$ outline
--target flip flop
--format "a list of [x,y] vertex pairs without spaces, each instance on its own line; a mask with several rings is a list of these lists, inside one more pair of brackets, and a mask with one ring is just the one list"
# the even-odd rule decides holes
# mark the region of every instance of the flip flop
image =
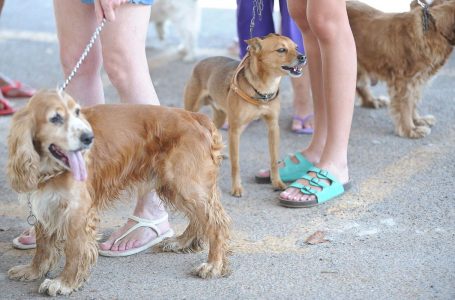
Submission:
[[162,223],[168,219],[167,213],[165,216],[157,220],[149,220],[141,218],[135,216],[131,216],[128,218],[137,222],[137,223],[128,230],[121,236],[115,240],[113,244],[115,244],[124,238],[137,228],[144,227],[148,227],[155,231],[158,236],[147,243],[139,247],[126,250],[122,251],[100,250],[98,251],[101,256],[112,257],[120,257],[132,255],[146,250],[162,241],[166,238],[172,237],[174,235],[174,231],[171,229],[163,233],[162,233],[156,225]]
[[[309,181],[307,186],[296,181],[289,186],[299,189],[303,194],[310,195],[314,195],[315,199],[307,201],[295,201],[279,197],[279,201],[280,205],[290,208],[306,208],[316,206],[340,196],[351,187],[351,183],[341,184],[332,174],[325,170],[320,169],[316,167],[312,167],[300,178]],[[310,172],[316,173],[316,178],[308,174]],[[317,187],[322,190],[316,190],[312,187]],[[325,182],[324,180],[331,182],[329,183]]]
[[295,115],[292,117],[293,121],[299,121],[301,125],[301,128],[299,128],[295,129],[291,128],[291,131],[297,134],[313,134],[314,130],[313,128],[309,127],[305,127],[305,123],[309,120],[315,116],[313,114],[309,114],[304,117],[303,118],[297,115]]
[[0,98],[0,115],[10,115],[14,113],[15,111],[15,109],[11,107],[11,106],[6,99]]
[[25,235],[28,230],[29,232],[27,235],[31,235],[30,234],[30,230],[34,230],[32,226],[31,228],[26,230],[19,236],[14,239],[13,240],[13,247],[17,249],[24,250],[32,249],[36,248],[36,243],[26,244],[23,243],[19,241],[20,237],[21,237]]
[[24,84],[19,81],[13,81],[9,83],[11,84],[5,84],[7,85],[0,86],[0,89],[3,95],[8,98],[24,98],[33,96],[35,94],[36,90]]
[[[295,163],[291,158],[291,156],[286,157],[284,160],[284,167],[279,168],[280,179],[284,182],[291,182],[295,181],[305,174],[309,168],[313,167],[313,164],[304,157],[300,151],[293,155],[298,159],[298,163]],[[255,178],[256,183],[264,184],[272,182],[270,176],[265,177],[256,175]]]

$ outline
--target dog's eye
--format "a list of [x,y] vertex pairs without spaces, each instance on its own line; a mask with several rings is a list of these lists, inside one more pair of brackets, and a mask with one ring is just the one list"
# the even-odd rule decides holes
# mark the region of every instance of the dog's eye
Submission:
[[78,107],[75,111],[76,116],[79,117],[80,113],[80,109]]
[[58,112],[57,114],[53,116],[50,120],[51,123],[56,124],[62,124],[63,122],[63,118]]
[[287,52],[287,49],[285,48],[280,48],[277,50],[275,50],[279,53],[283,53]]

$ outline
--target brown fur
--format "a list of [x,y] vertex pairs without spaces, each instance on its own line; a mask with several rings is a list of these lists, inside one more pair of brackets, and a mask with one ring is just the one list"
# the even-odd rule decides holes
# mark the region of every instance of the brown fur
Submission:
[[[186,110],[197,111],[204,105],[210,105],[213,109],[213,120],[216,127],[220,128],[227,118],[229,125],[229,149],[231,164],[232,187],[231,192],[234,196],[240,197],[243,191],[241,184],[239,161],[239,146],[240,136],[248,123],[259,118],[264,119],[268,127],[269,148],[271,163],[271,180],[274,187],[281,189],[286,187],[280,178],[278,171],[279,145],[279,129],[278,120],[280,108],[280,101],[279,96],[275,99],[264,103],[258,106],[242,99],[230,86],[236,70],[239,65],[239,61],[225,57],[212,57],[200,61],[195,67],[185,89],[184,97]],[[277,92],[281,77],[290,74],[283,70],[281,66],[299,66],[305,61],[299,60],[305,57],[298,53],[294,42],[286,37],[274,34],[270,34],[263,38],[254,38],[247,41],[249,49],[248,56],[244,62],[244,68],[238,75],[238,85],[241,90],[251,97],[257,96],[255,89],[263,94]],[[281,48],[287,49],[282,53],[277,52]]]
[[368,88],[368,79],[378,79],[386,82],[390,97],[390,109],[392,118],[395,124],[395,131],[400,136],[412,138],[420,138],[429,134],[435,121],[433,116],[429,115],[421,117],[417,111],[417,105],[421,97],[421,91],[425,83],[444,65],[452,51],[455,41],[455,0],[446,1],[436,0],[430,6],[429,10],[432,17],[428,32],[423,32],[422,13],[422,8],[415,3],[411,3],[411,11],[402,13],[385,13],[357,1],[347,1],[347,9],[350,23],[357,46],[358,66],[357,90],[362,106],[376,108],[386,105],[387,101],[380,99],[375,99]]
[[[58,163],[48,149],[49,143],[59,143],[62,134],[68,134],[67,123],[58,128],[48,120],[56,110],[61,113],[66,123],[70,115],[74,118],[76,104],[70,96],[52,91],[41,91],[34,96],[25,107],[14,116],[8,142],[9,147],[8,174],[13,188],[19,192],[35,195],[52,195],[54,202],[44,199],[36,199],[43,203],[58,203],[44,208],[46,218],[38,216],[36,252],[30,264],[11,268],[8,273],[10,278],[20,280],[34,280],[42,277],[57,264],[62,251],[67,261],[60,275],[54,279],[47,279],[40,285],[40,292],[51,295],[68,294],[80,287],[89,276],[90,269],[96,262],[98,254],[96,235],[99,211],[110,206],[125,190],[134,191],[140,196],[154,188],[165,203],[185,213],[190,222],[184,233],[178,237],[165,240],[159,247],[164,251],[187,252],[200,250],[205,241],[210,245],[208,262],[201,265],[194,272],[204,278],[228,275],[227,247],[230,220],[222,207],[216,182],[221,158],[222,140],[217,130],[206,116],[179,109],[148,105],[102,105],[83,109],[78,119],[90,125],[95,137],[93,145],[84,154],[89,178],[84,182],[76,181],[71,173]],[[52,177],[43,183],[40,179],[46,175]]]

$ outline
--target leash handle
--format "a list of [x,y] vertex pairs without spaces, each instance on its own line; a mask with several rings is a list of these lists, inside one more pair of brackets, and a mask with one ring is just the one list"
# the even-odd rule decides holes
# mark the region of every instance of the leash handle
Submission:
[[85,48],[81,56],[70,74],[66,79],[62,85],[57,88],[60,92],[64,90],[76,74],[81,65],[86,58],[89,52],[90,51],[103,28],[106,23],[106,19],[104,17],[102,21],[100,24],[95,30],[89,42]]

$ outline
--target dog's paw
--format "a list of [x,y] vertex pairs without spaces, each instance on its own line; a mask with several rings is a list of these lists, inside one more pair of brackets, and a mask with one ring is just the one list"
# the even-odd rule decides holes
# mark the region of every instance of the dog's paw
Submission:
[[398,132],[397,132],[399,136],[411,138],[415,139],[422,138],[426,136],[431,133],[431,128],[427,126],[417,126],[412,129],[408,131],[402,131],[398,130]]
[[235,186],[233,187],[232,187],[231,191],[231,195],[237,197],[241,197],[243,192],[243,188],[240,186]]
[[432,127],[436,122],[436,120],[434,116],[432,115],[426,115],[426,116],[418,118],[413,120],[415,124],[415,125],[419,126],[423,126]]
[[199,266],[193,270],[192,274],[201,278],[206,279],[222,277],[224,277],[230,274],[230,272],[228,268],[223,268],[222,264],[204,263]]
[[278,181],[272,181],[272,185],[275,191],[281,191],[286,189],[287,187],[287,185],[283,182],[280,180]]
[[17,265],[19,266],[12,267],[8,272],[8,276],[10,279],[22,281],[32,281],[41,278],[42,276],[39,271],[31,267],[31,265]]
[[198,239],[194,239],[189,241],[185,243],[182,243],[181,239],[177,238],[168,238],[161,242],[155,249],[162,252],[188,253],[198,252],[203,250],[204,248],[204,244],[203,240]]
[[379,96],[379,97],[374,99],[372,98],[368,101],[364,100],[362,101],[361,106],[367,108],[371,108],[376,109],[385,107],[389,105],[390,101],[388,97],[384,96]]
[[379,96],[374,102],[374,108],[381,108],[389,106],[390,100],[388,97],[384,96]]
[[54,279],[45,279],[43,283],[40,285],[39,289],[39,293],[43,294],[47,294],[51,296],[64,295],[68,295],[72,293],[75,289],[65,284],[58,278]]

